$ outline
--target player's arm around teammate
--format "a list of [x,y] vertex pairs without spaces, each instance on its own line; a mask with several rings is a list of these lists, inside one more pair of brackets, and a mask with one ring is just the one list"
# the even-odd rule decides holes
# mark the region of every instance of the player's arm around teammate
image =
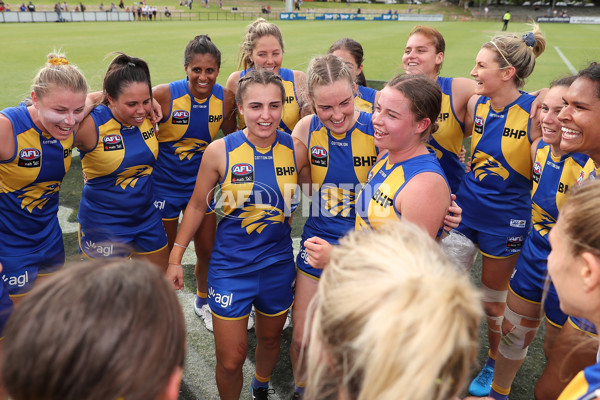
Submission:
[[154,206],[154,195],[150,178],[158,153],[158,145],[154,127],[149,118],[152,106],[152,97],[149,70],[144,60],[119,53],[110,64],[105,77],[103,88],[105,95],[104,104],[94,108],[82,123],[79,133],[83,135],[80,145],[83,171],[87,178],[82,194],[78,218],[80,224],[79,241],[81,252],[91,258],[122,256],[145,258],[165,271],[168,259],[167,238],[158,212]]

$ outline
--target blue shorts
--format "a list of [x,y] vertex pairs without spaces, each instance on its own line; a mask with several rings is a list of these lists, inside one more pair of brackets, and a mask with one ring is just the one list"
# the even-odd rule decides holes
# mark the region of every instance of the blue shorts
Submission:
[[585,333],[593,338],[597,338],[598,334],[595,325],[590,321],[583,318],[574,317],[569,315],[568,321],[574,328]]
[[[304,243],[307,238],[303,233],[301,240],[300,246],[300,250],[296,258],[296,264],[299,271],[303,274],[313,279],[320,280],[320,277],[324,269],[314,268],[309,265],[307,253],[305,248]],[[337,244],[339,242],[337,240],[331,241],[331,240],[323,238],[333,245]]]
[[270,317],[278,316],[286,312],[293,305],[293,292],[292,287],[295,277],[295,269],[293,260],[275,263],[258,271],[236,275],[232,274],[228,276],[223,274],[216,276],[213,270],[209,268],[207,283],[208,293],[208,303],[213,314],[217,317],[230,320],[237,320],[245,318],[250,314],[253,304],[257,312]]
[[156,220],[137,231],[124,233],[118,232],[113,232],[101,227],[89,229],[84,229],[79,224],[79,252],[92,259],[108,257],[129,257],[134,254],[147,254],[157,252],[161,250],[167,246],[167,239],[162,220],[157,218]]
[[7,284],[2,279],[0,282],[0,339],[4,338],[3,337],[3,332],[7,322],[12,313],[14,309],[13,303],[9,296],[9,289]]
[[523,246],[525,239],[524,230],[516,228],[512,231],[508,229],[506,235],[501,236],[478,231],[467,226],[462,221],[456,230],[464,235],[478,246],[482,255],[498,259],[507,258],[519,253]]
[[[155,200],[153,204],[159,211],[163,220],[171,220],[178,219],[181,212],[185,210],[189,201],[191,194],[188,196],[172,196],[156,193],[155,194]],[[214,213],[215,205],[214,199],[209,205],[206,213]]]
[[31,291],[35,283],[36,277],[51,274],[62,268],[65,262],[65,255],[62,237],[61,235],[55,243],[34,253],[9,257],[5,256],[0,257],[0,261],[3,267],[1,278],[6,285],[9,296],[22,296]]
[[546,289],[547,271],[547,258],[550,251],[542,246],[536,246],[530,235],[526,240],[517,262],[509,284],[509,289],[518,297],[527,302],[535,304],[541,304],[545,292],[546,294],[543,306],[547,320],[553,325],[561,328],[566,321],[568,316],[561,311],[560,304],[556,290],[553,284],[550,281]]

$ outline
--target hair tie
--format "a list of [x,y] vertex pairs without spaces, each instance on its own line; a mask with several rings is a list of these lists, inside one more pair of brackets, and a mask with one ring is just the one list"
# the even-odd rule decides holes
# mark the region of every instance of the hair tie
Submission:
[[528,47],[533,47],[536,45],[537,41],[534,36],[533,32],[528,32],[522,36],[522,38],[525,42]]
[[67,65],[69,64],[67,60],[65,58],[61,57],[53,57],[48,60],[48,62],[49,64],[58,66],[63,65]]
[[136,67],[136,64],[132,62],[128,62],[127,65],[131,67]]

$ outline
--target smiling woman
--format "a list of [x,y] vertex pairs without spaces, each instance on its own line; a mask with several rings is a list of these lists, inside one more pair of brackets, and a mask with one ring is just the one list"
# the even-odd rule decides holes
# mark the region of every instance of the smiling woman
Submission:
[[154,192],[150,178],[158,153],[158,145],[154,127],[148,118],[151,107],[152,97],[149,70],[146,61],[120,53],[110,64],[104,80],[104,104],[96,107],[82,123],[75,144],[79,148],[86,181],[82,194],[78,217],[80,225],[79,236],[80,252],[90,258],[96,258],[120,256],[145,258],[165,271],[168,257],[167,239],[159,212],[154,206]]
[[[52,273],[61,267],[65,259],[62,235],[57,216],[59,191],[62,181],[71,164],[71,150],[74,138],[74,132],[83,118],[87,89],[86,80],[78,68],[70,64],[63,54],[48,54],[48,61],[34,79],[31,94],[34,105],[8,108],[0,112],[0,217],[0,262],[3,266],[0,283],[12,299],[0,306],[1,313],[7,316],[14,302],[31,290],[38,278]],[[2,326],[0,322],[0,338],[2,335]]]
[[[221,52],[207,35],[198,35],[186,45],[184,56],[184,68],[187,78],[166,84],[159,85],[153,89],[154,98],[159,102],[164,118],[160,121],[159,154],[152,176],[156,198],[155,204],[161,213],[164,227],[168,237],[169,251],[173,248],[180,215],[185,209],[194,189],[196,178],[205,149],[216,137],[221,128],[226,135],[235,129],[234,102],[234,94],[229,90],[216,83],[221,64]],[[197,260],[195,270],[197,285],[197,294],[194,304],[194,312],[202,318],[207,329],[212,331],[212,317],[207,302],[207,289],[206,284],[208,265],[216,230],[216,216],[211,206],[194,237],[194,241]]]

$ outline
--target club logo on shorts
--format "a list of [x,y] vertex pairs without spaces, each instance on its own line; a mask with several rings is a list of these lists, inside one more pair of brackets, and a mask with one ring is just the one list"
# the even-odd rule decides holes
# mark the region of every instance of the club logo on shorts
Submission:
[[124,146],[121,135],[113,134],[112,135],[108,135],[103,138],[103,145],[104,151],[111,151],[120,150],[124,149]]
[[28,168],[37,168],[41,166],[41,153],[38,149],[32,148],[25,148],[20,151],[19,154],[18,166]]
[[510,252],[517,252],[523,247],[524,237],[525,236],[510,236],[512,237],[507,237],[507,250]]
[[231,183],[236,184],[250,183],[254,182],[254,174],[253,165],[246,163],[239,163],[232,166],[231,171],[232,175],[231,179]]
[[483,118],[479,116],[475,116],[474,131],[479,134],[481,134],[483,133],[484,125],[484,120]]
[[227,308],[232,305],[233,299],[233,293],[224,291],[218,292],[214,291],[216,290],[212,286],[208,288],[208,299],[212,300],[223,308]]
[[541,173],[542,167],[541,169],[541,165],[537,160],[534,164],[533,169],[533,181],[536,181],[534,182],[539,183]]
[[175,110],[172,114],[172,119],[171,123],[175,125],[189,125],[189,112],[184,110]]
[[327,167],[328,165],[328,156],[327,151],[325,148],[318,146],[313,146],[311,149],[311,164],[319,166]]

